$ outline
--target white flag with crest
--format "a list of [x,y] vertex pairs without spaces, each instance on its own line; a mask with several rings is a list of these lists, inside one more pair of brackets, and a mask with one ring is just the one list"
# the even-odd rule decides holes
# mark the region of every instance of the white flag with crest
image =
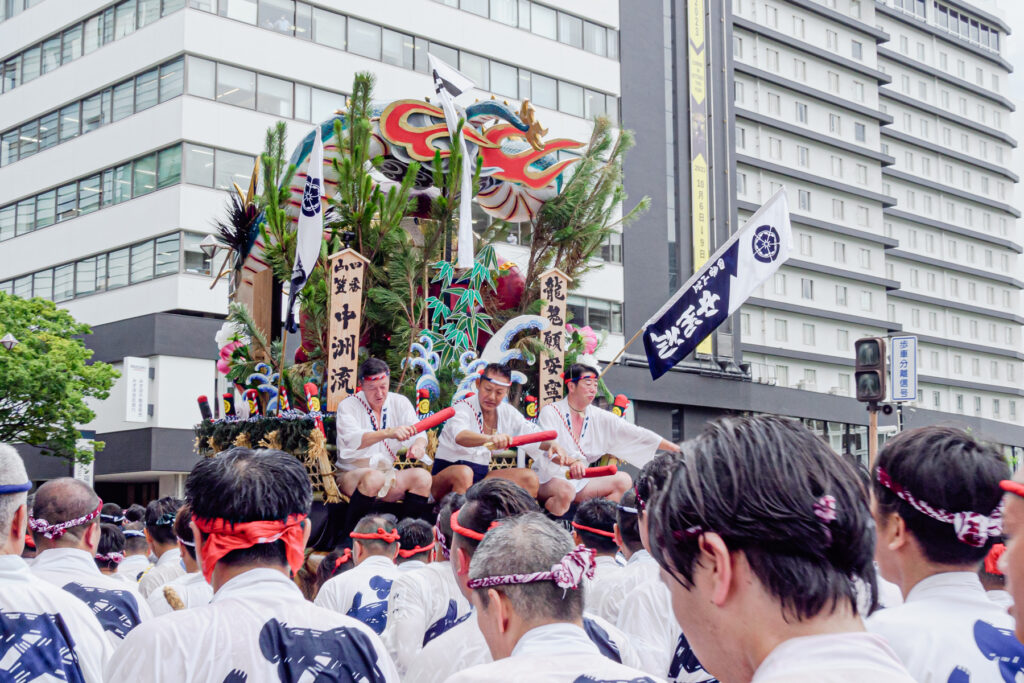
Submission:
[[320,255],[324,229],[322,200],[323,182],[323,148],[320,125],[317,125],[313,147],[310,152],[303,194],[297,226],[296,250],[289,297],[285,315],[285,324],[288,331],[294,333],[298,328],[294,311],[297,296],[304,287]]

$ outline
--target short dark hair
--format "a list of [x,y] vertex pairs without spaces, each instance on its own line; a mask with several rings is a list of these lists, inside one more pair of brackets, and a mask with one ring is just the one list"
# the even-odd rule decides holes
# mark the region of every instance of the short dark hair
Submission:
[[367,377],[373,376],[382,373],[390,373],[390,369],[387,363],[380,359],[371,357],[362,363],[359,369],[359,380],[361,381]]
[[[350,548],[336,549],[327,554],[321,561],[317,567],[316,574],[316,587],[318,592],[326,581],[355,567]],[[347,559],[342,560],[345,556],[347,551]]]
[[126,509],[124,510],[124,514],[126,522],[141,522],[144,520],[146,507],[136,503],[131,505]]
[[512,371],[510,367],[507,363],[499,363],[493,362],[487,364],[484,368],[480,376],[486,378],[496,376],[502,377],[506,380],[511,380],[512,375]]
[[102,522],[120,525],[123,523],[123,513],[122,509],[117,503],[105,502],[101,509],[101,518]]
[[571,382],[578,381],[584,373],[591,372],[599,376],[600,372],[597,368],[588,364],[576,362],[570,365],[565,374],[565,382]]
[[[80,518],[95,511],[101,501],[93,489],[83,482],[75,479],[65,477],[47,481],[39,487],[33,500],[32,516],[43,520],[52,525]],[[60,539],[80,541],[89,527],[99,523],[98,516],[88,523],[66,529]],[[43,536],[33,530],[33,536],[37,544]]]
[[[125,551],[129,553],[136,554],[146,552],[148,555],[148,542],[144,535],[136,535],[125,535]],[[122,528],[124,532],[131,531],[135,531],[142,532],[144,528],[143,522],[139,521],[133,522],[126,522]]]
[[184,503],[178,510],[174,521],[173,530],[177,540],[182,541],[186,551],[193,559],[196,559],[196,550],[194,544],[194,535],[191,526],[192,509],[188,503]]
[[[784,617],[803,621],[846,602],[858,613],[857,582],[862,582],[868,592],[869,612],[877,603],[877,583],[873,562],[875,535],[866,495],[853,468],[797,420],[771,415],[729,417],[710,423],[699,436],[683,444],[684,457],[675,460],[668,482],[648,506],[652,556],[685,588],[691,589],[700,551],[699,539],[702,532],[716,532],[733,552],[743,551],[752,571],[767,592],[780,602]],[[829,502],[833,503],[834,518],[818,511]]]
[[640,471],[635,482],[635,491],[641,502],[637,507],[638,513],[650,507],[658,494],[662,492],[675,466],[681,457],[678,453],[662,453],[646,463]]
[[[378,513],[372,513],[361,518],[355,526],[352,533],[371,534],[382,528],[384,532],[389,533],[397,529],[397,518],[389,513],[382,514]],[[355,538],[353,543],[359,543],[368,554],[393,556],[397,549],[398,542],[390,543],[377,539],[361,539]]]
[[466,500],[464,495],[453,491],[443,497],[440,503],[437,520],[437,525],[440,530],[446,546],[450,549],[452,545],[452,531],[450,521],[451,514],[464,506]]
[[[573,522],[578,525],[603,531],[613,534],[617,510],[616,503],[603,498],[594,498],[586,501],[578,507]],[[618,548],[614,538],[597,534],[574,526],[573,529],[584,545],[600,553],[615,553]]]
[[[469,488],[465,495],[466,502],[458,512],[458,525],[485,534],[492,523],[500,519],[540,510],[538,503],[527,491],[510,480],[498,478],[483,479]],[[459,542],[470,555],[478,545],[478,541],[461,535],[457,535]]]
[[174,518],[183,501],[179,499],[167,496],[150,502],[146,507],[145,526],[152,540],[163,545],[176,543],[174,531]]
[[410,560],[423,559],[429,554],[434,542],[433,528],[426,522],[417,518],[406,518],[401,520],[397,526],[400,537],[400,550],[409,550],[419,547],[424,547],[428,549],[409,557],[399,556],[395,561],[399,564]]
[[[125,545],[125,538],[119,525],[108,523],[101,523],[100,530],[100,537],[97,548],[96,555],[107,555],[111,553],[119,553],[124,551]],[[112,570],[117,568],[119,562],[111,560],[102,560],[94,558],[97,567],[101,569]]]
[[[257,521],[283,521],[292,515],[309,515],[312,501],[311,485],[305,467],[296,457],[278,450],[255,450],[247,448],[235,447],[213,457],[201,459],[186,479],[185,488],[186,500],[192,507],[193,514],[200,519],[221,519],[232,524]],[[279,540],[273,543],[255,545],[250,548],[232,551],[218,561],[227,565],[242,565],[256,562],[287,566],[284,542]]]
[[633,554],[643,549],[642,542],[639,531],[639,512],[633,512],[622,509],[629,508],[636,511],[636,496],[635,491],[631,489],[624,493],[617,507],[616,521],[621,539],[626,548]]
[[884,469],[892,479],[919,500],[952,513],[971,511],[990,516],[1003,499],[999,482],[1009,476],[1009,468],[1003,457],[992,447],[982,443],[961,429],[943,426],[929,426],[905,431],[887,441],[878,456],[871,488],[880,511],[888,513],[897,512],[921,546],[924,556],[929,562],[951,565],[974,565],[982,560],[996,540],[991,538],[981,547],[974,547],[958,540],[953,526],[922,514],[876,480],[878,469]]

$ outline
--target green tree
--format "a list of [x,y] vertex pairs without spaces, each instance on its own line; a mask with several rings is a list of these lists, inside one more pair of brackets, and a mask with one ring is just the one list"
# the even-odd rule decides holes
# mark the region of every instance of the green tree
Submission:
[[[0,292],[0,337],[10,333],[20,342],[10,352],[0,346],[0,442],[23,443],[39,447],[47,454],[85,463],[93,460],[90,451],[78,449],[79,426],[90,422],[95,416],[85,399],[106,399],[119,373],[110,365],[100,362],[88,363],[94,353],[84,345],[81,336],[92,333],[88,326],[77,322],[67,311],[58,309],[52,302],[38,298],[28,300]],[[93,441],[95,451],[102,449],[104,443]]]

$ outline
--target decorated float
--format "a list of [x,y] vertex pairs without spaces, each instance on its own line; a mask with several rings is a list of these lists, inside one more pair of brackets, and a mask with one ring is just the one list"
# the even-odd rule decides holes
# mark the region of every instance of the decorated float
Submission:
[[[507,362],[516,370],[510,400],[533,420],[541,406],[563,397],[562,370],[583,354],[592,354],[604,340],[589,327],[573,327],[567,301],[574,283],[597,264],[592,260],[610,234],[646,208],[646,198],[623,216],[622,157],[632,143],[628,132],[614,130],[606,118],[596,118],[589,142],[548,137],[529,102],[478,101],[461,109],[438,84],[441,106],[423,98],[374,103],[372,75],[358,74],[345,109],[312,129],[287,157],[284,123],[270,129],[246,191],[236,185],[209,251],[225,254],[218,280],[228,278],[229,315],[216,340],[222,387],[218,400],[199,399],[203,419],[195,428],[195,451],[208,457],[233,445],[282,449],[305,461],[316,492],[329,504],[343,500],[334,479],[335,409],[341,400],[356,390],[357,365],[368,355],[386,360],[391,368],[392,390],[409,396],[432,433],[427,453],[432,456],[447,407],[471,393],[473,381],[488,362]],[[512,233],[527,236],[528,254],[518,262],[505,261],[494,248]],[[621,414],[629,403],[624,396],[614,397],[602,383],[603,400]],[[289,306],[281,302],[291,292],[298,326],[288,331]],[[515,454],[494,461],[492,467],[513,466]],[[476,223],[470,227],[473,203],[478,207]],[[316,224],[312,248],[307,225]]]

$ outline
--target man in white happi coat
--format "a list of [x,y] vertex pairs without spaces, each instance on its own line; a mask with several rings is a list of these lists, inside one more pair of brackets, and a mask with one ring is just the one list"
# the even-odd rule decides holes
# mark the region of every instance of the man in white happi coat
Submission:
[[130,522],[126,521],[123,528],[125,538],[124,559],[119,563],[115,576],[132,585],[138,586],[139,580],[152,566],[149,560],[149,545],[146,539],[143,522]]
[[156,562],[139,580],[139,590],[146,599],[157,588],[185,573],[181,558],[181,553],[173,529],[173,525],[176,514],[182,503],[178,498],[166,497],[150,502],[146,508],[145,519],[145,533],[152,555],[157,558]]
[[861,482],[853,467],[799,421],[770,414],[751,417],[728,417],[708,424],[702,434],[684,443],[684,458],[669,458],[666,475],[647,497],[641,485],[638,504],[644,509],[650,551],[659,564],[670,593],[672,610],[696,657],[710,674],[723,682],[782,683],[911,683],[912,679],[884,639],[865,630],[858,602],[858,582],[868,585],[870,605],[876,604],[873,558],[873,524]]
[[203,576],[197,559],[193,532],[191,528],[191,508],[186,502],[177,512],[173,528],[176,536],[186,573],[155,589],[148,598],[148,603],[154,615],[159,616],[173,611],[191,608],[209,604],[213,596],[213,589]]
[[136,588],[100,571],[94,559],[101,535],[99,513],[103,502],[85,482],[70,478],[59,478],[44,483],[36,493],[29,523],[38,552],[31,568],[33,575],[64,590],[83,602],[96,616],[114,647],[145,619],[152,618],[151,611]]
[[426,645],[469,617],[471,607],[456,582],[450,563],[450,549],[452,542],[451,513],[464,505],[465,497],[453,491],[442,500],[433,532],[438,548],[438,558],[421,569],[403,573],[393,582],[388,604],[388,625],[382,637],[401,675],[405,676],[413,660]]
[[615,540],[626,561],[621,572],[606,581],[600,594],[594,594],[588,604],[588,608],[616,625],[628,593],[647,581],[657,580],[659,573],[658,565],[644,547],[640,536],[635,489],[625,493],[617,505],[615,532]]
[[574,547],[571,537],[564,529],[540,513],[528,513],[504,521],[486,533],[473,555],[467,583],[479,626],[494,661],[476,666],[451,676],[448,683],[537,681],[543,683],[574,683],[582,681],[625,681],[654,683],[656,679],[604,656],[583,627],[583,579],[593,573],[593,551],[581,546]]
[[977,574],[978,566],[1002,531],[1000,482],[1007,472],[1003,455],[958,428],[931,426],[902,432],[887,442],[879,454],[872,475],[872,509],[877,529],[876,555],[883,577],[899,585],[905,599],[902,605],[879,611],[866,622],[869,630],[886,638],[915,680],[957,683],[1024,679],[1024,650],[1013,636],[1014,620],[1001,606],[989,600]]
[[185,482],[186,501],[192,506],[193,533],[203,572],[214,588],[214,600],[208,605],[171,613],[146,622],[129,634],[106,669],[107,682],[137,681],[177,683],[332,680],[398,683],[398,675],[378,636],[359,621],[310,604],[289,576],[300,568],[311,527],[308,517],[313,495],[304,465],[292,455],[278,451],[233,448],[214,457],[201,459]]
[[[507,365],[492,363],[485,367],[475,383],[476,393],[454,405],[455,413],[446,423],[440,435],[432,472],[433,476],[432,494],[437,501],[451,491],[465,493],[471,485],[487,477],[510,479],[536,497],[539,487],[536,474],[528,468],[514,468],[489,471],[493,451],[498,452],[508,449],[514,437],[544,431],[526,418],[506,400],[511,383],[511,370]],[[555,442],[544,441],[519,446],[535,460],[543,456],[559,464],[569,464],[564,449]]]
[[340,402],[337,412],[337,480],[342,493],[350,498],[347,510],[345,532],[351,531],[356,522],[371,512],[379,502],[403,501],[404,516],[428,518],[433,509],[427,502],[430,494],[431,478],[429,472],[420,467],[411,467],[398,471],[393,466],[399,452],[403,447],[407,449],[407,459],[430,462],[425,452],[427,437],[425,433],[417,435],[414,428],[417,418],[413,405],[406,397],[389,391],[390,373],[388,365],[380,359],[370,358],[361,365],[359,372],[361,390]]
[[586,546],[595,552],[595,572],[593,580],[588,580],[585,596],[585,609],[590,612],[600,614],[599,608],[603,597],[611,586],[619,581],[625,566],[619,564],[616,557],[618,550],[615,531],[617,504],[602,498],[595,498],[586,501],[578,508],[571,524],[573,537],[576,544]]
[[533,468],[538,475],[539,487],[538,496],[548,511],[557,516],[565,515],[572,503],[598,497],[606,498],[617,502],[633,482],[626,472],[591,478],[583,478],[584,471],[608,453],[639,468],[644,466],[660,448],[672,452],[678,452],[679,448],[650,430],[640,427],[592,404],[599,387],[599,373],[595,366],[575,362],[566,372],[567,397],[544,406],[539,413],[538,424],[542,430],[555,430],[558,434],[557,440],[572,461],[569,467],[559,465],[544,457],[534,459]]
[[427,567],[435,558],[435,541],[433,527],[424,520],[407,518],[400,521],[397,528],[400,537],[398,553],[395,560],[396,565],[403,574]]
[[25,543],[28,514],[26,503],[27,493],[32,487],[21,458],[12,447],[0,443],[0,635],[0,679],[7,681],[61,681],[95,683],[102,681],[102,671],[113,650],[99,622],[88,607],[69,593],[34,576],[21,556]]
[[353,539],[352,553],[355,567],[328,580],[320,588],[315,600],[316,605],[354,618],[365,624],[377,634],[383,633],[388,621],[388,601],[393,583],[401,573],[394,561],[399,549],[399,535],[392,515],[368,515],[359,521],[350,535]]

